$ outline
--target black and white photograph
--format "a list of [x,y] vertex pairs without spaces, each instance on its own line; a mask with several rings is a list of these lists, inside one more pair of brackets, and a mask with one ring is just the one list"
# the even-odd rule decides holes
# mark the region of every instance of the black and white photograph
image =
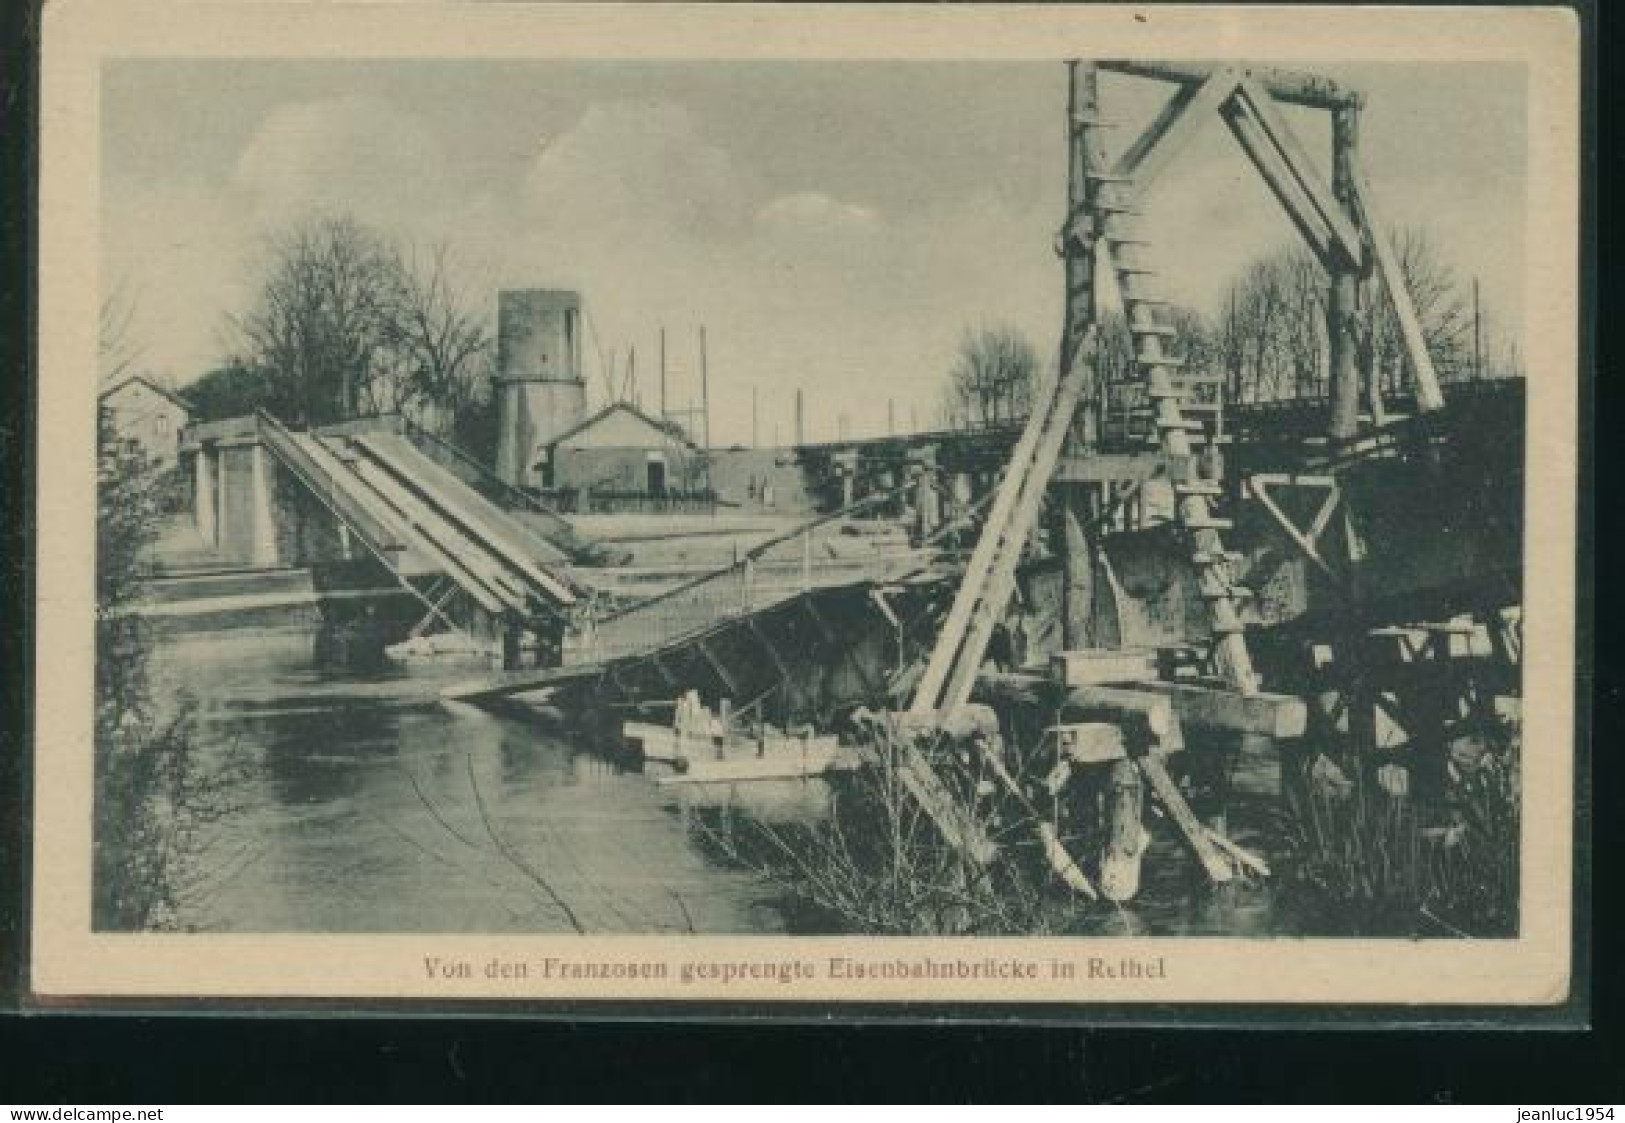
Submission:
[[[400,936],[402,991],[513,979],[529,997],[607,980],[624,996],[661,964],[598,954],[632,935],[684,956],[714,937],[749,937],[758,960],[809,937],[866,938],[816,959],[822,988],[906,985],[926,999],[941,979],[1012,977],[973,949],[1043,941],[1031,1001],[1109,980],[1118,1000],[1158,1000],[1186,948],[1407,948],[1435,963],[1530,936],[1530,776],[1558,810],[1571,798],[1572,728],[1525,741],[1525,706],[1569,714],[1574,528],[1546,521],[1544,588],[1531,590],[1532,510],[1573,506],[1573,443],[1531,441],[1538,394],[1572,425],[1573,338],[1551,344],[1550,243],[1530,227],[1538,131],[1530,59],[1464,50],[1462,57],[1131,54],[1081,34],[1040,56],[625,53],[112,52],[96,61],[87,307],[96,315],[95,370],[57,372],[95,386],[93,666],[84,890],[88,937],[159,936],[172,965],[209,936]],[[1525,637],[1542,629],[1551,684],[1529,697]],[[1542,915],[1567,932],[1566,881]],[[1566,810],[1543,845],[1568,852]]]

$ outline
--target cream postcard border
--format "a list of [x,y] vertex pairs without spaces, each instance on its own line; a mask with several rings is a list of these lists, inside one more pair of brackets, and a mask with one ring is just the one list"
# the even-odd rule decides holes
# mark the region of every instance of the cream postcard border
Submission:
[[[1573,13],[1558,9],[1470,8],[939,6],[320,3],[158,4],[47,0],[43,24],[40,169],[38,529],[31,988],[42,1002],[74,996],[700,1000],[1499,1004],[1557,1004],[1569,995],[1573,849],[1579,214],[1579,27]],[[93,667],[95,363],[99,246],[99,78],[101,61],[118,57],[784,59],[1022,59],[1109,58],[1256,59],[1312,66],[1318,61],[1515,61],[1528,65],[1529,173],[1527,232],[1528,415],[1525,610],[1525,801],[1520,939],[1487,941],[785,937],[92,934],[89,921]],[[939,979],[931,982],[840,978],[832,961],[919,961],[1003,964],[1032,978]],[[540,975],[546,960],[665,964],[665,979],[565,980]],[[1105,978],[1089,965],[1161,960],[1162,978]],[[471,979],[429,979],[425,957],[470,964]],[[488,965],[524,961],[528,979],[487,978]]]

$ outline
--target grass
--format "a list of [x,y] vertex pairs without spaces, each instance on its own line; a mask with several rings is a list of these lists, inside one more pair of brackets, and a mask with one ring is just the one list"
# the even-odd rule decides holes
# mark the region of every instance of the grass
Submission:
[[1328,767],[1331,756],[1316,753],[1303,765],[1291,801],[1296,886],[1308,895],[1317,926],[1330,935],[1422,937],[1503,938],[1517,935],[1521,812],[1520,737],[1516,725],[1504,723],[1484,727],[1472,742],[1458,741],[1438,791],[1421,796],[1410,782],[1396,783],[1398,773],[1350,763]]

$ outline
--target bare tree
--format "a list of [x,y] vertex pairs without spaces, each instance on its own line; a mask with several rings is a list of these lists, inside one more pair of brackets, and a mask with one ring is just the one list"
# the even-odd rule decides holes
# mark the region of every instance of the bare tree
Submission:
[[1316,395],[1324,389],[1327,351],[1325,318],[1326,282],[1318,262],[1305,250],[1296,248],[1275,253],[1252,263],[1228,292],[1216,334],[1216,356],[1225,368],[1230,401],[1268,400]]
[[1026,416],[1030,408],[1040,368],[1035,349],[1020,331],[1008,325],[994,325],[966,331],[962,338],[946,394],[949,415],[971,429],[1019,421]]
[[402,412],[433,431],[447,432],[457,414],[477,401],[488,377],[493,342],[484,317],[475,311],[453,278],[449,247],[441,241],[422,251],[413,246],[395,255],[394,274],[382,330],[389,359],[367,390],[377,412]]
[[[1270,400],[1318,396],[1326,392],[1329,346],[1327,323],[1327,277],[1315,258],[1301,247],[1276,252],[1253,262],[1231,286],[1224,300],[1214,338],[1214,360],[1225,370],[1231,401]],[[1404,227],[1390,236],[1436,368],[1445,380],[1464,377],[1470,365],[1472,317],[1458,281],[1424,230]],[[1375,302],[1369,336],[1359,342],[1385,391],[1397,393],[1411,384],[1394,306],[1374,283],[1366,288]]]
[[[1469,298],[1454,271],[1442,260],[1436,244],[1425,229],[1405,226],[1392,233],[1392,244],[1436,370],[1442,381],[1454,381],[1471,377],[1472,341],[1472,315]],[[1401,391],[1413,385],[1396,313],[1388,300],[1382,298],[1376,306],[1370,345],[1380,383],[1387,392]]]
[[254,307],[237,322],[245,364],[260,371],[266,383],[266,405],[289,420],[317,424],[354,416],[359,410],[364,391],[386,374],[389,363],[387,317],[399,286],[397,257],[382,235],[346,216],[316,218],[291,228],[272,240],[266,277]]
[[[424,249],[400,246],[347,216],[311,219],[282,232],[271,243],[265,278],[255,305],[236,325],[242,346],[225,370],[248,373],[253,402],[294,423],[320,424],[368,413],[400,413],[441,434],[452,430],[463,412],[478,405],[488,381],[492,342],[487,326],[457,283],[448,245],[439,243]],[[232,375],[233,396],[240,396],[242,379]]]

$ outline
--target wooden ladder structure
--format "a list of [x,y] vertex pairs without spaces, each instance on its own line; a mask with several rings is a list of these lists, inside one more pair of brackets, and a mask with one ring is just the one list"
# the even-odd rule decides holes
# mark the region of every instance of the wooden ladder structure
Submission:
[[1100,242],[1108,254],[1132,340],[1135,376],[1150,404],[1153,443],[1171,466],[1175,523],[1185,534],[1212,635],[1210,657],[1216,673],[1242,694],[1257,693],[1258,683],[1247,648],[1241,605],[1250,592],[1235,581],[1236,556],[1225,548],[1223,533],[1231,524],[1214,513],[1215,502],[1223,495],[1222,479],[1203,475],[1203,463],[1216,464],[1219,458],[1194,456],[1199,444],[1211,444],[1222,438],[1222,399],[1201,397],[1201,387],[1210,383],[1207,375],[1182,375],[1184,360],[1169,355],[1165,344],[1176,332],[1165,320],[1166,301],[1157,294],[1154,269],[1147,259],[1149,242],[1138,231],[1139,212],[1131,193],[1133,178],[1110,172],[1092,173],[1094,209],[1099,218]]
[[[1224,493],[1219,457],[1195,454],[1223,440],[1222,389],[1211,375],[1187,372],[1168,344],[1177,335],[1157,286],[1138,207],[1155,179],[1206,120],[1222,120],[1330,277],[1334,399],[1329,431],[1340,438],[1357,418],[1359,377],[1354,358],[1358,319],[1369,316],[1373,297],[1362,276],[1368,259],[1396,311],[1422,410],[1437,409],[1443,402],[1411,298],[1381,229],[1355,156],[1361,98],[1317,75],[1269,68],[1152,62],[1070,63],[1070,206],[1059,249],[1067,263],[1067,297],[1059,376],[1038,394],[905,717],[915,727],[939,726],[969,700],[992,637],[1016,589],[1017,569],[1061,451],[1085,404],[1097,409],[1107,396],[1093,367],[1099,320],[1094,283],[1095,263],[1103,253],[1116,285],[1133,345],[1132,385],[1144,394],[1151,443],[1163,455],[1174,498],[1173,520],[1188,547],[1211,638],[1207,656],[1210,673],[1242,697],[1259,696],[1261,686],[1248,649],[1242,608],[1251,592],[1236,581],[1239,556],[1226,548],[1224,533],[1231,524],[1215,510]],[[1107,162],[1101,131],[1113,124],[1100,116],[1096,73],[1102,70],[1172,83],[1173,99],[1114,162]],[[1228,878],[1228,866],[1154,753],[1135,760],[1215,881]],[[1329,186],[1308,159],[1277,103],[1327,111],[1333,121],[1333,173]],[[909,787],[949,839],[981,860],[985,839],[966,834],[923,757],[913,757]],[[1095,440],[1094,417],[1085,411],[1081,434],[1086,446]],[[997,760],[989,762],[1007,788],[1014,788]]]

